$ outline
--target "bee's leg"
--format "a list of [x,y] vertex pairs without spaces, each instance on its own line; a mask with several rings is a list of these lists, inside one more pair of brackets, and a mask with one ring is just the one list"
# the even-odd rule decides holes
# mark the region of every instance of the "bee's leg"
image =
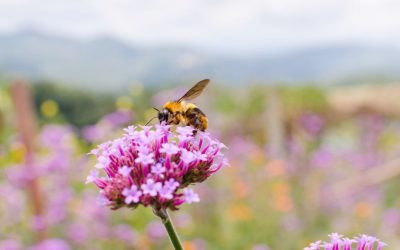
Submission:
[[181,112],[180,113],[179,111],[175,113],[175,117],[174,124],[177,125],[181,124],[184,120],[182,115]]
[[171,114],[168,120],[168,124],[177,125],[180,123],[181,117],[180,119],[181,115],[180,112],[175,112],[177,113],[171,113]]

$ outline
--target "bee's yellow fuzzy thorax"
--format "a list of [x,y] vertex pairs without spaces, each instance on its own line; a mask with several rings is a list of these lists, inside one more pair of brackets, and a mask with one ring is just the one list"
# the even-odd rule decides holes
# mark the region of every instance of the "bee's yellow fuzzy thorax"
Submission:
[[183,103],[173,102],[169,102],[165,103],[164,107],[165,109],[169,109],[170,111],[174,113],[180,111],[178,112],[182,112],[183,111],[183,107],[185,107],[181,104]]
[[171,110],[174,113],[178,111],[180,112],[184,112],[188,110],[188,109],[192,109],[197,107],[195,104],[191,103],[185,103],[184,101],[180,102],[171,101],[164,104],[164,108]]
[[185,109],[185,111],[189,109],[192,109],[197,107],[195,104],[191,103],[186,103],[188,104],[184,105]]

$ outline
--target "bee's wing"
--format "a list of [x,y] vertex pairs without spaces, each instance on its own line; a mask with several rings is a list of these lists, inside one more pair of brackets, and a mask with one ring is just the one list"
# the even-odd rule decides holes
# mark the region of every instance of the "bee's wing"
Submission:
[[178,100],[177,102],[180,102],[184,100],[191,100],[199,96],[210,81],[209,79],[205,79],[197,83]]

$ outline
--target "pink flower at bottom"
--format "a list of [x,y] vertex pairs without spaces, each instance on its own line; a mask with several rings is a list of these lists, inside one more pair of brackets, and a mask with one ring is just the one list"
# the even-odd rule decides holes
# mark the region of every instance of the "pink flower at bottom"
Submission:
[[200,202],[199,196],[188,186],[193,184],[202,182],[228,164],[222,151],[227,147],[206,133],[201,131],[193,132],[193,127],[177,127],[175,132],[169,125],[161,124],[162,125],[137,127],[131,126],[124,130],[125,134],[120,138],[100,144],[96,149],[91,151],[96,157],[99,162],[94,166],[105,174],[101,175],[93,172],[86,178],[88,183],[93,182],[100,190],[102,204],[106,204],[116,209],[124,206],[134,208],[140,205],[152,207],[157,210],[167,208],[175,210],[183,203]]
[[[380,250],[384,248],[387,244],[374,237],[370,236],[364,234],[359,236],[352,239],[347,238],[343,238],[343,236],[337,233],[333,233],[329,235],[331,242],[327,242],[319,241],[311,243],[309,247],[304,248],[304,250],[318,250],[322,249],[327,250],[352,250],[352,245],[357,243],[357,250],[375,250],[373,249]],[[376,248],[373,247],[376,246]]]

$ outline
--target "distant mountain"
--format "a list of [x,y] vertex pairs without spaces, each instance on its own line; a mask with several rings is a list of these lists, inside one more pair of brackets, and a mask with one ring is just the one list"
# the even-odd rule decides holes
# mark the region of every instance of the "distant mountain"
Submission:
[[84,85],[90,88],[105,90],[120,90],[136,80],[148,84],[170,83],[209,77],[217,81],[232,84],[241,84],[247,82],[264,82],[268,83],[281,82],[293,83],[308,82],[314,82],[323,84],[356,79],[360,80],[371,79],[400,79],[400,51],[394,49],[351,46],[334,46],[323,48],[313,48],[275,55],[239,56],[207,53],[193,49],[177,47],[147,47],[131,45],[105,37],[89,41],[81,41],[29,32],[0,36],[0,73],[7,75],[21,75],[33,79],[46,79],[74,85]]

